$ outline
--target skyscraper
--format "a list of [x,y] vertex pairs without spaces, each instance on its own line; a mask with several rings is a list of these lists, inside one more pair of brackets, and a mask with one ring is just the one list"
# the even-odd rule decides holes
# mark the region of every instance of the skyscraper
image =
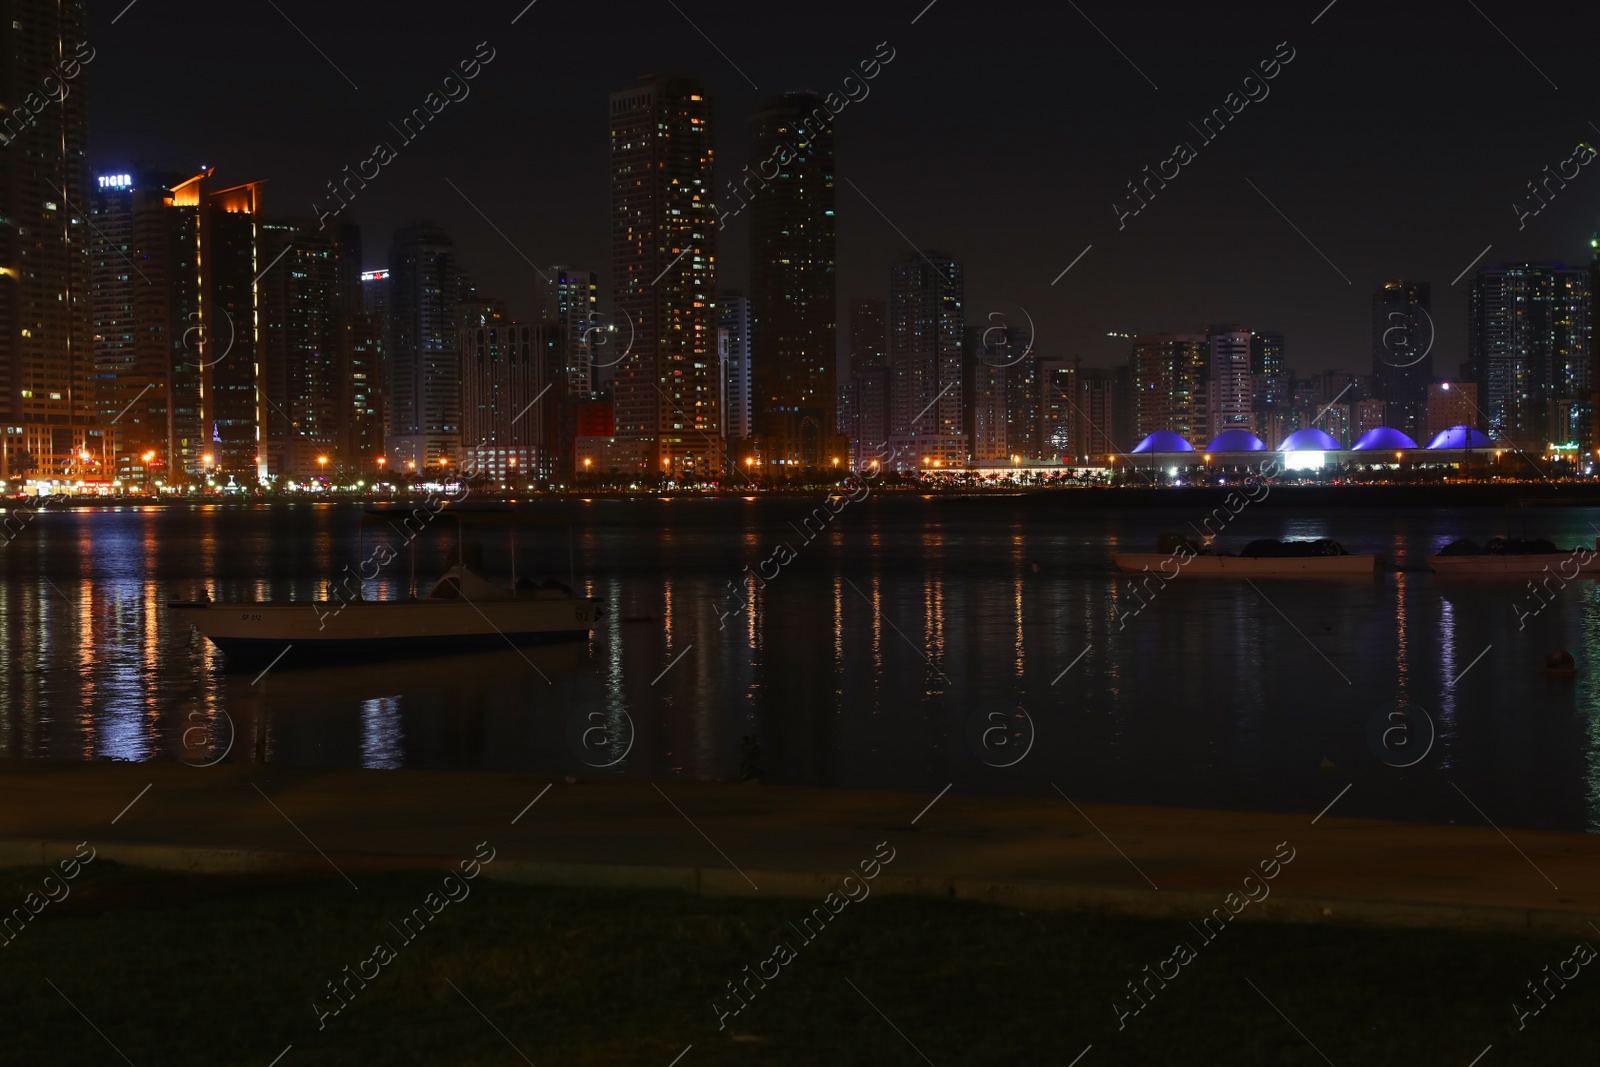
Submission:
[[396,231],[389,255],[387,306],[386,371],[390,422],[386,433],[391,465],[415,464],[416,469],[454,458],[461,447],[460,378],[457,308],[462,298],[463,283],[451,238],[440,228],[429,222],[417,222]]
[[346,372],[339,359],[340,293],[342,248],[339,228],[320,229],[314,219],[268,221],[262,227],[262,255],[275,266],[261,277],[263,383],[265,391],[265,452],[270,474],[302,479],[327,471],[335,473],[354,457],[343,456],[341,429],[350,417],[344,402]]
[[1523,447],[1543,448],[1548,442],[1568,440],[1570,418],[1558,418],[1556,400],[1578,401],[1577,418],[1587,426],[1590,388],[1591,299],[1589,270],[1554,264],[1511,264],[1478,270],[1470,296],[1468,362],[1477,374],[1478,393],[1490,436]]
[[552,479],[554,458],[549,448],[548,425],[555,409],[535,402],[551,383],[552,370],[564,377],[561,353],[562,330],[554,322],[533,326],[511,321],[498,301],[482,301],[461,306],[458,338],[463,412],[462,462],[468,473],[498,483],[531,484]]
[[727,292],[719,301],[718,352],[724,378],[723,408],[724,420],[722,432],[729,442],[749,439],[752,433],[752,413],[751,408],[752,384],[750,338],[751,334],[751,311],[749,299],[736,292]]
[[[827,122],[811,133],[811,124],[801,124],[823,105],[821,96],[793,92],[768,102],[752,119],[752,165],[758,171],[751,212],[751,359],[753,432],[768,473],[786,477],[804,469],[843,464],[845,446],[838,438],[836,409],[836,299],[833,132]],[[763,161],[774,161],[773,175],[759,173]]]
[[936,252],[910,254],[892,267],[888,355],[890,411],[889,444],[897,469],[917,469],[935,460],[946,466],[963,464],[968,453],[961,408],[960,376],[964,327],[964,272],[961,264]]
[[0,438],[0,472],[5,478],[33,472],[45,478],[98,478],[105,449],[104,427],[96,422],[87,185],[87,64],[94,56],[87,43],[87,18],[84,0],[11,0],[0,19],[0,53],[6,57],[0,76],[0,309],[0,407],[5,433]]
[[1425,432],[1427,417],[1427,389],[1433,378],[1433,358],[1434,326],[1429,312],[1430,286],[1426,283],[1397,280],[1383,283],[1373,294],[1371,323],[1374,387],[1377,399],[1384,400],[1390,425],[1416,439]]
[[554,331],[547,330],[545,350],[554,363],[545,370],[544,382],[551,387],[539,400],[546,430],[542,445],[549,454],[552,474],[563,481],[574,476],[574,444],[579,406],[592,398],[599,384],[596,349],[609,354],[611,348],[593,343],[601,336],[598,317],[598,275],[592,271],[553,266],[544,280],[542,322]]
[[[149,407],[130,408],[150,382],[136,359],[138,328],[135,311],[143,287],[153,283],[136,264],[135,202],[153,191],[158,197],[182,180],[182,176],[134,170],[121,170],[96,175],[89,194],[91,230],[91,266],[93,283],[94,369],[97,422],[106,426],[110,442],[106,463],[112,479],[141,481],[144,468],[138,457],[148,450],[134,445],[150,436],[144,423]],[[155,436],[165,438],[164,430]]]
[[886,448],[889,435],[886,305],[880,298],[854,298],[850,301],[848,329],[849,380],[840,390],[840,431],[850,437],[852,464],[858,467]]
[[716,346],[714,237],[717,223],[714,204],[712,103],[708,92],[693,79],[651,76],[610,96],[613,290],[619,330],[632,330],[632,351],[617,367],[614,390],[618,459],[636,471],[716,476],[724,469],[719,400],[722,390]]
[[1207,435],[1214,436],[1230,429],[1253,430],[1252,405],[1252,334],[1248,329],[1236,325],[1212,326],[1208,331],[1209,355],[1207,398],[1209,421]]
[[1206,336],[1190,334],[1154,334],[1135,337],[1131,357],[1133,437],[1135,443],[1157,430],[1173,431],[1201,448],[1208,439],[1210,422],[1206,415],[1205,381],[1210,349]]
[[1010,347],[1001,332],[978,326],[967,326],[964,331],[963,369],[961,378],[963,421],[970,438],[969,452],[972,460],[979,465],[991,465],[1007,460],[1009,455],[1007,399]]

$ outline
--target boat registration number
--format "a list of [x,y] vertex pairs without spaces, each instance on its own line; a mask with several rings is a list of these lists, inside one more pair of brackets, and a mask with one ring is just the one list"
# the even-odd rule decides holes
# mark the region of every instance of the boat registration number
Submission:
[[261,621],[262,617],[259,613],[241,613],[241,621]]

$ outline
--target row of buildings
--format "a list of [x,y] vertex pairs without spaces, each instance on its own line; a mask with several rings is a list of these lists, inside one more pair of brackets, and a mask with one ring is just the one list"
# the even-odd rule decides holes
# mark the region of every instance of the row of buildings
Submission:
[[1509,263],[1478,270],[1470,290],[1466,359],[1445,376],[1438,374],[1429,283],[1399,280],[1383,283],[1371,296],[1371,373],[1331,370],[1298,378],[1287,364],[1284,334],[1235,324],[1212,325],[1199,331],[1132,336],[1127,364],[1104,369],[1034,351],[1031,322],[1002,320],[998,314],[972,325],[962,319],[962,264],[931,252],[905,260],[894,268],[890,300],[852,300],[849,323],[850,374],[840,387],[840,427],[856,444],[856,462],[886,450],[900,469],[961,466],[1093,465],[1162,431],[1202,443],[1234,429],[1275,442],[1312,427],[1349,442],[1385,426],[1423,442],[1452,427],[1468,426],[1514,448],[1590,453],[1600,441],[1595,431],[1593,301],[1600,284],[1600,256],[1588,267],[1570,268],[1558,263]]
[[[0,81],[3,113],[27,116],[0,133],[0,478],[170,484],[371,477],[463,467],[506,482],[557,482],[608,472],[695,479],[785,478],[875,461],[899,468],[1069,462],[1121,451],[1158,429],[1201,440],[1237,427],[1273,440],[1313,423],[1351,440],[1372,424],[1429,434],[1429,402],[1475,405],[1472,417],[1449,416],[1511,442],[1577,441],[1590,447],[1593,270],[1527,263],[1480,270],[1473,282],[1469,350],[1452,392],[1436,374],[1427,284],[1393,281],[1374,294],[1372,374],[1291,375],[1281,334],[1233,325],[1133,338],[1127,366],[1099,369],[1037,349],[1026,312],[968,321],[963,264],[932,249],[910,253],[891,267],[887,299],[852,299],[847,306],[848,374],[839,375],[833,115],[824,96],[794,92],[769,100],[750,120],[750,162],[718,188],[712,94],[695,78],[647,76],[609,98],[610,195],[610,310],[602,310],[600,274],[588,269],[549,268],[525,322],[472,284],[447,233],[422,221],[394,233],[382,269],[366,269],[360,229],[267,210],[261,181],[224,182],[208,167],[189,174],[91,168],[87,139],[88,68],[75,67],[68,91],[41,102],[38,92],[87,35],[83,0],[15,0],[0,31],[10,63]],[[737,288],[717,273],[717,239],[732,218],[748,215],[750,274]]]

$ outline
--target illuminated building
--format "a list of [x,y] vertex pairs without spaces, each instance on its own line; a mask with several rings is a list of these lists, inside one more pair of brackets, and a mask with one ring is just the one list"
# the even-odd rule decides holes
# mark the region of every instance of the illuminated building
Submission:
[[[303,479],[325,474],[366,470],[381,453],[381,349],[375,318],[363,310],[360,230],[349,224],[323,229],[312,219],[273,221],[262,225],[264,261],[273,265],[260,280],[263,323],[263,375],[266,392],[266,451],[269,473]],[[332,467],[318,461],[326,456]]]
[[751,404],[751,361],[750,354],[751,308],[749,299],[735,292],[727,292],[719,299],[718,336],[718,351],[723,373],[723,435],[731,442],[750,438],[752,433]]
[[574,444],[578,405],[591,398],[599,386],[600,373],[624,339],[605,327],[598,315],[598,276],[595,272],[553,266],[543,281],[542,321],[556,329],[555,342],[548,350],[552,363],[545,371],[545,382],[552,387],[539,403],[546,413],[544,444],[559,479],[566,480],[574,476]]
[[889,435],[886,304],[881,298],[854,298],[850,301],[848,326],[849,380],[839,388],[839,428],[850,440],[852,464],[859,467],[886,448]]
[[561,331],[555,324],[527,325],[509,321],[499,301],[461,305],[458,341],[462,412],[461,468],[470,476],[486,476],[492,484],[505,483],[527,485],[550,480],[555,472],[546,434],[553,410],[537,401],[550,383],[549,371],[560,363]]
[[1213,326],[1207,333],[1209,348],[1208,381],[1207,387],[1208,437],[1236,428],[1249,429],[1253,428],[1252,334],[1243,326]]
[[[756,445],[772,473],[783,475],[829,466],[832,459],[843,459],[848,447],[837,430],[835,219],[835,175],[831,116],[818,95],[791,92],[768,102],[751,120],[751,163],[743,192],[751,198],[750,309],[751,416]],[[804,122],[819,113],[824,121]]]
[[396,231],[389,254],[385,352],[388,406],[387,447],[390,464],[416,463],[416,469],[454,458],[462,443],[457,310],[467,289],[450,236],[430,222],[417,222]]
[[613,296],[618,330],[631,332],[631,352],[618,364],[613,382],[619,465],[636,473],[717,476],[724,468],[720,410],[721,370],[715,351],[715,235],[717,227],[713,165],[712,103],[708,91],[693,79],[652,76],[609,97],[613,274]]
[[1511,264],[1478,270],[1470,295],[1468,363],[1476,377],[1483,414],[1467,425],[1486,425],[1490,437],[1525,448],[1543,449],[1549,441],[1566,441],[1555,400],[1577,400],[1587,404],[1590,391],[1591,298],[1589,269],[1552,264]]
[[889,442],[897,469],[920,469],[924,459],[959,465],[966,461],[968,448],[963,422],[960,382],[964,328],[964,272],[961,264],[933,251],[910,254],[892,267],[888,356],[890,412]]
[[1194,334],[1152,334],[1134,338],[1131,361],[1133,398],[1130,405],[1134,424],[1131,437],[1141,440],[1158,431],[1171,431],[1186,439],[1202,440],[1211,437],[1206,411],[1205,387],[1209,345],[1206,337]]
[[1446,382],[1429,384],[1427,391],[1427,409],[1424,435],[1414,435],[1421,439],[1430,439],[1449,428],[1457,426],[1476,426],[1480,420],[1477,384],[1472,382]]
[[138,403],[147,385],[164,380],[164,359],[154,372],[147,372],[138,360],[136,309],[144,287],[152,284],[135,261],[135,205],[138,198],[153,196],[157,202],[174,185],[183,180],[183,175],[154,173],[124,168],[95,175],[89,194],[91,230],[90,247],[93,284],[94,362],[96,420],[107,427],[109,440],[105,466],[113,479],[138,482],[144,479],[142,455],[153,448],[166,449],[165,419],[158,425],[149,424],[150,405]]
[[1394,427],[1413,437],[1421,435],[1428,417],[1428,386],[1433,380],[1433,360],[1434,326],[1429,312],[1430,290],[1429,284],[1398,280],[1385,283],[1373,293],[1371,322],[1374,386],[1377,397],[1386,403],[1388,418]]
[[[1007,394],[1008,376],[1021,368],[1013,363],[1014,352],[1025,352],[1030,343],[1019,338],[1014,346],[1008,328],[986,328],[982,326],[967,326],[964,332],[963,370],[961,378],[963,421],[970,438],[970,454],[974,463],[987,464],[1005,460],[1009,456]],[[1015,362],[1032,361],[1025,355]]]
[[86,147],[88,74],[81,57],[94,55],[86,46],[87,18],[84,0],[12,0],[0,21],[0,42],[6,62],[0,78],[0,246],[0,421],[0,475],[79,479],[101,477],[104,467],[82,461],[85,450],[98,462],[105,449],[104,427],[96,419]]
[[1038,360],[1039,399],[1038,415],[1039,421],[1038,439],[1043,458],[1071,460],[1075,432],[1079,421],[1075,407],[1077,401],[1079,360]]
[[1121,384],[1115,371],[1098,368],[1080,368],[1076,375],[1076,397],[1070,450],[1066,453],[1070,462],[1097,465],[1100,457],[1121,451],[1124,434],[1119,415]]
[[257,277],[269,264],[260,258],[260,182],[216,189],[211,169],[168,187],[134,188],[131,254],[139,282],[135,290],[133,365],[116,381],[118,395],[132,397],[117,420],[117,469],[124,478],[179,485],[217,475],[253,485],[265,474],[264,423],[265,399],[258,341],[261,329]]

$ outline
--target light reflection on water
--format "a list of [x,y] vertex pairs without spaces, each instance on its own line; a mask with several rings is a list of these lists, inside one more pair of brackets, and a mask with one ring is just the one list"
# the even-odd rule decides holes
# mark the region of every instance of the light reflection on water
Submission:
[[[1350,583],[1178,581],[1139,601],[1108,569],[1109,550],[1150,547],[1160,529],[1183,529],[1193,516],[1178,509],[1114,510],[879,497],[851,504],[812,539],[798,532],[812,500],[596,501],[577,504],[573,548],[581,587],[608,608],[588,643],[393,662],[228,675],[218,653],[164,607],[173,598],[317,600],[345,566],[357,566],[356,507],[324,505],[42,513],[0,552],[0,755],[70,759],[265,760],[308,766],[475,768],[562,774],[727,778],[740,772],[742,737],[757,734],[767,781],[808,785],[1049,795],[1052,781],[1075,797],[1131,802],[1316,811],[1351,781],[1340,814],[1477,823],[1453,782],[1499,823],[1600,830],[1600,699],[1589,651],[1600,646],[1600,593],[1591,581],[1573,584],[1519,630],[1517,583],[1445,582],[1418,569]],[[1319,511],[1260,508],[1245,510],[1220,539],[1226,548],[1260,536],[1329,536],[1415,568],[1450,539],[1508,532],[1503,511]],[[1438,729],[1430,757],[1406,771],[1383,766],[1366,747],[1368,720],[1400,698],[1428,709]],[[1027,759],[1000,770],[980,759],[964,730],[975,710],[996,699],[1027,709],[1037,735]],[[1593,509],[1543,509],[1526,518],[1532,533],[1566,545],[1593,541]],[[518,573],[567,579],[567,543],[524,537]],[[574,749],[572,722],[592,709],[611,731],[632,723],[631,745],[613,737],[604,760]],[[426,536],[416,555],[424,588],[455,553],[453,535]],[[411,582],[404,553],[364,589],[370,598],[402,597]],[[1540,669],[1546,653],[1561,647],[1579,658],[1576,679],[1551,678]],[[508,578],[508,552],[492,531],[482,535],[488,569]],[[786,541],[797,555],[771,579],[757,579],[758,564]],[[550,566],[530,566],[539,546]]]

